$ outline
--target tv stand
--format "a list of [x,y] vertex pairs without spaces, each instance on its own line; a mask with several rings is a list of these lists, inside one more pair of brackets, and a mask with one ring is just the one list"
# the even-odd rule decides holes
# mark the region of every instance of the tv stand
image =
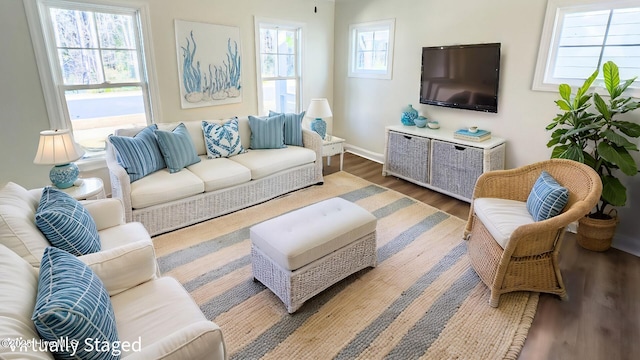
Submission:
[[399,125],[385,127],[385,159],[382,172],[383,176],[392,175],[470,203],[476,180],[483,173],[487,171],[504,169],[505,157],[505,139],[496,137],[480,142],[476,142],[457,139],[453,137],[454,130],[448,129],[439,129],[421,128]]

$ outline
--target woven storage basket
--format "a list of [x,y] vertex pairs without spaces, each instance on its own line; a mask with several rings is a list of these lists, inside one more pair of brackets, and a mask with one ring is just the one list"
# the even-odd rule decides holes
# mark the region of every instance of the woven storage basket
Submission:
[[583,248],[594,251],[607,251],[611,246],[612,240],[619,220],[616,213],[611,219],[594,219],[586,216],[580,219],[577,234],[577,241]]

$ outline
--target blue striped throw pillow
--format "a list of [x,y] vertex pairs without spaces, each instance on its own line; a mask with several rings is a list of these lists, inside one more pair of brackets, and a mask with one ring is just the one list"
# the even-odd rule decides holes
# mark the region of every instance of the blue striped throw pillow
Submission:
[[284,127],[285,117],[283,113],[272,117],[260,117],[248,116],[249,121],[249,125],[251,129],[251,143],[250,147],[253,149],[273,149],[286,147],[284,140]]
[[202,126],[204,135],[207,154],[208,158],[213,159],[211,158],[229,157],[246,152],[242,145],[239,131],[238,118],[234,118],[222,125],[205,121],[202,121]]
[[172,131],[155,130],[155,134],[157,138],[158,144],[170,173],[178,172],[183,168],[201,161],[197,154],[195,147],[188,131],[183,123],[181,123]]
[[117,151],[119,162],[129,175],[131,182],[138,180],[149,174],[167,167],[160,149],[154,132],[158,126],[154,124],[145,128],[133,137],[109,135],[109,142],[114,146]]
[[75,359],[116,359],[120,356],[113,356],[111,351],[96,351],[86,346],[85,340],[94,345],[97,340],[99,344],[113,344],[118,341],[118,335],[114,313],[110,298],[100,278],[83,262],[66,252],[49,246],[45,250],[40,266],[36,303],[32,316],[32,320],[41,338],[48,341],[78,341],[77,352],[72,356],[73,349],[62,347],[57,351],[53,352],[56,358]]
[[52,187],[48,186],[43,189],[42,194],[35,216],[35,221],[36,225],[52,245],[77,256],[93,253],[101,250],[100,240],[95,222],[87,210],[75,199],[69,195]]
[[548,219],[557,215],[561,212],[567,203],[569,195],[569,190],[562,186],[546,171],[542,171],[539,177],[536,181],[527,199],[527,209],[536,222]]
[[[303,146],[302,125],[302,121],[305,115],[305,111],[299,114],[291,113],[285,113],[284,134],[284,142],[286,145]],[[269,117],[280,115],[280,113],[269,111]]]

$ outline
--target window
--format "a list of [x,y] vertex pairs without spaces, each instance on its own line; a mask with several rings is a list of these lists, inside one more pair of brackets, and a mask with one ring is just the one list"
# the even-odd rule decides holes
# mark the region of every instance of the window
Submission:
[[75,139],[86,151],[85,158],[103,157],[107,136],[118,128],[144,126],[153,121],[147,72],[148,66],[144,56],[141,9],[54,0],[25,0],[28,16],[48,111],[51,128],[71,128]]
[[[550,0],[548,6],[534,81],[533,90],[548,90],[557,91],[559,84],[581,85],[596,69],[602,70],[602,64],[610,60],[618,64],[621,79],[625,80],[640,75],[640,1],[613,1],[587,5],[575,5],[563,6],[566,0]],[[640,79],[632,85],[632,96],[640,95]],[[599,76],[601,82],[603,77],[601,72]]]
[[260,115],[266,115],[271,110],[277,112],[299,112],[301,108],[301,43],[302,25],[273,20],[256,19],[256,46],[257,60],[258,108]]
[[350,37],[349,67],[348,76],[353,77],[391,79],[392,73],[393,47],[395,20],[387,20],[351,25],[349,29]]

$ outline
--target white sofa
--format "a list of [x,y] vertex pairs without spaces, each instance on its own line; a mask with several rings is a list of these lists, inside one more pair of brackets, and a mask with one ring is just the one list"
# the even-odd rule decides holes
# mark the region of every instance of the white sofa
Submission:
[[[116,198],[82,202],[96,223],[102,250],[98,252],[77,257],[94,271],[101,280],[110,297],[114,311],[119,340],[131,343],[141,339],[141,346],[121,356],[133,359],[226,359],[226,354],[221,329],[214,323],[207,320],[186,290],[173,278],[159,276],[155,253],[151,239],[142,224],[134,222],[125,223],[122,202]],[[52,354],[28,347],[21,349],[12,347],[18,339],[29,341],[40,338],[30,317],[34,311],[38,286],[38,271],[45,248],[51,244],[39,231],[34,221],[41,189],[27,190],[13,183],[9,183],[0,189],[0,342],[0,359],[53,359]]]
[[[112,197],[121,199],[125,205],[126,221],[142,222],[152,236],[190,225],[254,205],[298,189],[323,182],[322,171],[322,140],[318,134],[303,128],[303,147],[289,145],[285,148],[254,150],[250,148],[251,138],[251,131],[247,117],[239,118],[239,131],[242,144],[248,152],[227,158],[208,159],[202,125],[202,121],[184,121],[201,161],[175,173],[171,173],[166,168],[148,175],[132,183],[128,174],[118,162],[115,147],[107,142],[107,164],[109,169],[112,192]],[[115,136],[134,136],[140,129],[116,129]],[[171,130],[180,123],[164,123],[157,126],[162,130]],[[217,120],[220,125],[226,120]]]

